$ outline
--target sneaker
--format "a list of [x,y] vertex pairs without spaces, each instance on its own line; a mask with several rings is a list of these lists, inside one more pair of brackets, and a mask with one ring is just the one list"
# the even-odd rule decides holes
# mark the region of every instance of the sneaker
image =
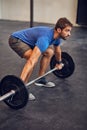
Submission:
[[31,101],[36,99],[34,95],[31,93],[29,93],[29,100]]
[[35,83],[36,86],[40,86],[49,87],[50,88],[55,86],[56,85],[52,82],[47,82],[45,78],[44,77],[40,79],[36,82]]

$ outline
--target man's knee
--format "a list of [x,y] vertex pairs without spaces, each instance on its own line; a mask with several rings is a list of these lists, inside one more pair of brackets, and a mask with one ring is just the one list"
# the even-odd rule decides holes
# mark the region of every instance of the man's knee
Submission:
[[32,49],[31,49],[27,51],[26,51],[23,56],[23,58],[27,59],[27,61],[30,57],[32,53]]
[[48,48],[46,51],[46,52],[43,53],[43,55],[48,57],[52,57],[54,53],[54,50],[52,48]]

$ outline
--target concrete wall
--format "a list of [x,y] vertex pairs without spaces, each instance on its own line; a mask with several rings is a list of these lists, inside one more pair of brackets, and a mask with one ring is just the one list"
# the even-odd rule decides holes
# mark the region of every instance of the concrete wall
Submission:
[[26,21],[29,20],[29,0],[3,0],[1,1],[2,11],[2,19],[17,20],[22,20]]
[[[34,21],[37,22],[52,23],[54,24],[57,20],[58,18],[62,17],[66,17],[71,20],[73,24],[75,24],[77,11],[77,0],[34,0]],[[3,19],[16,20],[25,21],[29,21],[30,19],[30,0],[0,0],[1,2],[1,8],[2,6],[1,10],[0,8],[1,12],[0,18]]]
[[1,17],[1,0],[0,1],[0,19]]

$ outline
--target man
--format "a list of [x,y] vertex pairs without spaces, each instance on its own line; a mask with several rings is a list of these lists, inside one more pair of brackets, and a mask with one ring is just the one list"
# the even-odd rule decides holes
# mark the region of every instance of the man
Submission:
[[[67,18],[60,18],[55,25],[54,29],[49,27],[43,26],[34,27],[22,30],[12,33],[9,39],[9,44],[12,49],[21,57],[26,59],[26,64],[25,64],[20,76],[20,78],[25,82],[23,83],[27,83],[32,72],[34,67],[38,61],[38,60],[42,53],[42,57],[40,63],[40,68],[38,76],[40,76],[44,75],[50,62],[51,57],[55,54],[57,62],[56,66],[58,69],[62,69],[63,65],[62,67],[61,47],[60,49],[61,38],[62,39],[66,40],[71,34],[71,30],[73,25],[72,24]],[[36,85],[40,86],[44,86],[51,87],[55,86],[55,84],[51,82],[47,82],[45,78],[41,78],[40,80],[35,83]],[[30,100],[31,100],[35,99],[34,95],[32,95],[31,92],[29,96]],[[51,45],[53,45],[54,49],[53,49]]]

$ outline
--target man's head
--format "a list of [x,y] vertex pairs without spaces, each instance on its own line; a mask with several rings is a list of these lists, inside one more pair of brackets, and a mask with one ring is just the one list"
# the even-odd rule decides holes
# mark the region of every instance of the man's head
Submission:
[[63,17],[64,18],[60,18],[57,22],[55,26],[55,29],[58,34],[59,37],[65,40],[67,39],[67,36],[68,38],[71,34],[71,30],[73,26],[73,25],[67,18]]

